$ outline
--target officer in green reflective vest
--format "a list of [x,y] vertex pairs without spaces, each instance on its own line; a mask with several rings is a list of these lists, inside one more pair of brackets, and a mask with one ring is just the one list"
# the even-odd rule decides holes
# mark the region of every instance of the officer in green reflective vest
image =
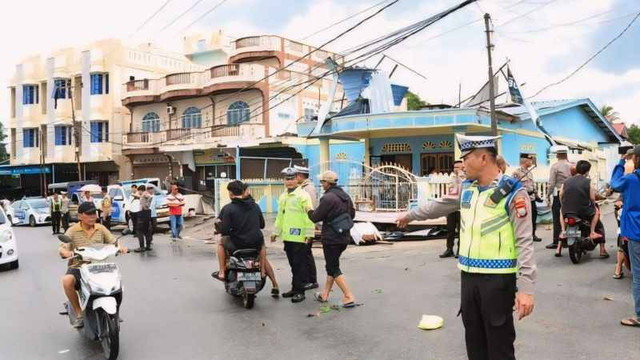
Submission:
[[496,162],[497,153],[496,142],[498,137],[470,136],[457,135],[467,179],[463,184],[459,197],[446,197],[435,200],[400,216],[397,221],[398,227],[405,227],[410,221],[439,218],[455,211],[461,211],[461,219],[458,267],[461,271],[461,302],[460,311],[465,328],[465,335],[468,358],[472,360],[504,360],[515,359],[514,349],[515,333],[513,318],[514,305],[519,320],[529,315],[534,307],[534,286],[536,277],[531,216],[531,204],[526,190],[518,180],[502,174]]
[[281,237],[284,243],[284,247],[292,272],[292,290],[281,295],[285,298],[290,298],[293,303],[305,301],[305,285],[308,280],[307,245],[307,239],[315,236],[315,224],[309,219],[307,212],[312,209],[312,201],[308,193],[300,187],[296,179],[296,170],[289,167],[282,170],[286,191],[280,195],[278,202],[278,212],[274,227],[274,233],[271,237],[271,242],[275,241],[277,237]]

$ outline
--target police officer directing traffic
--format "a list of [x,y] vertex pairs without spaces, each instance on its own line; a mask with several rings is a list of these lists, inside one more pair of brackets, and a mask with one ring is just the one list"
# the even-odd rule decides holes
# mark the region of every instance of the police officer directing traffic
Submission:
[[405,227],[410,221],[437,218],[459,210],[461,214],[459,266],[461,273],[461,302],[460,311],[465,328],[467,355],[470,360],[502,360],[515,359],[514,351],[515,331],[513,320],[514,305],[519,320],[533,312],[536,269],[534,255],[530,199],[525,188],[515,179],[501,174],[496,161],[497,154],[496,141],[498,137],[464,136],[456,135],[468,180],[463,183],[460,198],[446,197],[432,201],[399,217],[397,223],[399,227]]

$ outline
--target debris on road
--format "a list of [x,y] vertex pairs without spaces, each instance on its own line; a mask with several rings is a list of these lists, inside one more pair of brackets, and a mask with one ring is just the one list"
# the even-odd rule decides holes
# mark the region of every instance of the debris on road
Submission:
[[422,330],[434,330],[443,327],[444,323],[444,319],[442,317],[434,315],[423,315],[418,325],[418,328]]

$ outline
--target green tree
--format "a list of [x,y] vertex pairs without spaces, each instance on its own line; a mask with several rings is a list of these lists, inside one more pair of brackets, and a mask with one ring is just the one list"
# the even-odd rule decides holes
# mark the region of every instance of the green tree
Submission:
[[619,113],[615,111],[613,107],[609,105],[605,105],[601,107],[600,111],[603,117],[605,117],[609,122],[613,122],[619,120],[620,120]]
[[428,103],[420,98],[418,95],[408,91],[405,96],[407,100],[407,109],[410,110],[419,110],[423,108],[424,106],[428,105]]
[[7,155],[6,145],[4,142],[7,137],[4,133],[4,129],[5,129],[2,123],[0,123],[0,162],[5,160],[8,159],[8,153]]
[[629,141],[633,144],[640,144],[640,129],[637,125],[633,124],[627,130],[628,135],[629,137]]

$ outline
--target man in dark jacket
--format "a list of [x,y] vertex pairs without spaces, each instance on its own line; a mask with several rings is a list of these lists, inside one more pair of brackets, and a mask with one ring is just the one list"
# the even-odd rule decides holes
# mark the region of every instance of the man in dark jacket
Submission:
[[272,281],[272,295],[276,296],[279,295],[278,285],[273,271],[266,257],[266,249],[264,245],[264,238],[261,229],[265,228],[265,221],[261,210],[259,206],[248,193],[247,189],[247,185],[238,180],[229,183],[227,187],[232,202],[223,207],[215,224],[216,231],[222,235],[222,239],[218,246],[217,251],[220,271],[211,275],[218,279],[224,281],[226,273],[226,268],[227,254],[231,254],[235,251],[241,249],[254,249],[259,251],[261,268],[264,277],[265,271]]
[[336,230],[337,227],[334,221],[347,213],[351,220],[355,217],[355,209],[352,201],[347,193],[341,188],[337,186],[338,177],[336,173],[332,171],[327,171],[322,174],[320,181],[324,191],[324,193],[317,208],[308,212],[309,218],[315,223],[322,221],[323,225],[321,235],[326,265],[327,277],[324,288],[322,293],[316,294],[316,299],[321,302],[327,302],[334,281],[343,292],[342,305],[347,308],[355,306],[355,297],[351,292],[346,282],[345,276],[341,273],[339,259],[341,254],[346,249],[350,239],[350,233],[348,230],[341,233]]

